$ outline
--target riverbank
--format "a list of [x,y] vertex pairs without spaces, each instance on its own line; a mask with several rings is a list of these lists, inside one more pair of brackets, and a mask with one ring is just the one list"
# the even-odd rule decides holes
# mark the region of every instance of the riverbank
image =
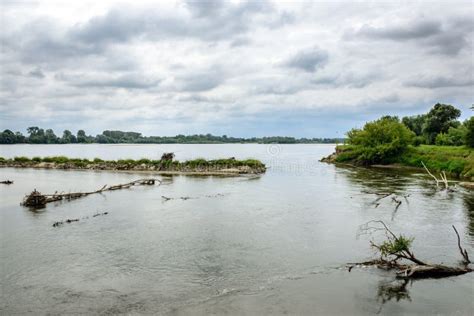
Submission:
[[[432,171],[437,173],[443,171],[450,174],[450,176],[470,181],[474,181],[474,152],[472,148],[461,146],[444,146],[422,145],[417,147],[411,146],[400,155],[391,159],[385,164],[370,165],[373,167],[384,168],[423,169],[422,162]],[[336,147],[336,152],[320,161],[331,163],[343,163],[356,165],[360,165],[357,160],[357,156],[354,147],[349,145],[341,145]]]
[[97,170],[120,171],[145,171],[165,175],[176,175],[219,176],[249,174],[260,174],[266,172],[266,166],[258,160],[253,159],[241,160],[237,160],[233,158],[212,160],[198,159],[190,160],[182,162],[171,160],[151,160],[147,159],[133,160],[129,159],[125,160],[104,160],[97,158],[93,160],[59,156],[55,157],[36,157],[32,158],[24,157],[16,157],[12,159],[6,159],[0,156],[0,167],[25,168],[51,169],[70,170]]

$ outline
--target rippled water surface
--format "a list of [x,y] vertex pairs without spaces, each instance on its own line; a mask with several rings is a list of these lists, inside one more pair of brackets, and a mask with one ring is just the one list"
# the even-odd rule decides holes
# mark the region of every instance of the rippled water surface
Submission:
[[[167,186],[139,187],[89,196],[75,201],[52,204],[39,211],[32,211],[19,205],[24,195],[35,189],[47,193],[97,189],[106,184],[119,184],[149,175],[145,174],[102,172],[19,169],[0,169],[2,180],[13,179],[14,185],[0,185],[0,246],[1,314],[56,314],[69,313],[92,314],[250,314],[352,314],[447,314],[468,315],[473,313],[474,275],[465,275],[448,279],[424,280],[406,284],[395,280],[392,273],[371,269],[354,269],[349,274],[344,264],[369,259],[373,253],[368,244],[369,236],[356,237],[359,225],[373,219],[384,220],[395,231],[415,237],[413,248],[417,256],[428,261],[456,264],[460,257],[451,225],[458,227],[464,245],[474,257],[474,195],[462,188],[451,194],[437,191],[425,174],[371,169],[343,168],[318,162],[320,158],[332,152],[335,145],[24,145],[0,146],[0,157],[62,155],[74,157],[113,159],[126,158],[159,158],[163,152],[174,151],[178,159],[235,157],[260,159],[269,166],[267,173],[259,178],[186,177],[180,176],[170,177]],[[395,192],[403,202],[398,210],[389,198],[375,204],[376,192]],[[79,221],[52,228],[53,222],[78,217]],[[174,198],[190,197],[165,201],[162,196]],[[92,217],[104,211],[109,215]]]

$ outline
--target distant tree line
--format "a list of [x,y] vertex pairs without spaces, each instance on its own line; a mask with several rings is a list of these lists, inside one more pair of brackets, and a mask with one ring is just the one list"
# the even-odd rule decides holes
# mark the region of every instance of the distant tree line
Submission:
[[78,130],[75,135],[69,130],[65,130],[61,137],[57,136],[52,129],[44,129],[37,127],[29,127],[27,130],[27,137],[19,132],[15,133],[7,129],[0,133],[0,144],[19,144],[23,143],[34,144],[63,144],[86,143],[95,143],[110,144],[125,143],[158,144],[170,144],[205,143],[209,144],[216,143],[275,143],[286,144],[309,143],[339,143],[344,142],[344,139],[338,138],[301,138],[274,136],[274,137],[249,138],[229,137],[225,135],[221,136],[216,136],[211,134],[164,136],[144,136],[140,133],[107,130],[95,136],[87,135],[84,130]]

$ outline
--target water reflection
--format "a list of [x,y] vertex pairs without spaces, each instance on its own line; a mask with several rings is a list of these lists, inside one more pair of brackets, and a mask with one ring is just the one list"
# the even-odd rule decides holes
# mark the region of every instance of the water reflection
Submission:
[[474,237],[474,194],[470,191],[466,190],[464,194],[463,193],[463,197],[465,208],[465,210],[467,221],[468,232],[471,237]]
[[384,281],[380,282],[378,286],[377,297],[377,301],[381,303],[380,307],[377,313],[378,315],[382,311],[384,304],[390,301],[394,300],[398,302],[402,300],[412,301],[409,291],[407,288],[408,283],[413,284],[407,279],[403,279],[405,280],[401,280],[389,281],[390,282]]
[[361,187],[362,191],[371,192],[388,192],[400,194],[406,192],[407,188],[413,180],[413,178],[409,177],[409,173],[392,170],[388,170],[383,169],[343,166],[338,166],[338,169],[343,170],[346,177],[351,183],[357,187]]

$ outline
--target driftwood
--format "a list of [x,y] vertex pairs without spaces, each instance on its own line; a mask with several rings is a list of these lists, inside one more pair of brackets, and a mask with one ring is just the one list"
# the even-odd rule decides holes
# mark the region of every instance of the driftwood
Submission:
[[458,247],[463,258],[462,266],[454,267],[437,264],[428,263],[417,258],[410,248],[411,243],[413,239],[407,238],[402,235],[396,236],[383,221],[371,221],[361,226],[358,235],[365,234],[369,234],[379,231],[383,231],[387,238],[383,243],[370,242],[371,246],[380,253],[380,258],[375,260],[358,263],[349,264],[348,268],[350,272],[354,266],[376,266],[383,269],[390,270],[394,269],[398,278],[405,278],[409,279],[422,278],[438,278],[459,275],[474,271],[473,269],[468,266],[471,262],[466,250],[462,248],[459,235],[454,225],[453,228],[457,236]]
[[447,179],[446,173],[443,170],[440,174],[440,179],[439,179],[434,175],[433,175],[422,161],[420,162],[428,174],[429,175],[433,178],[438,188],[440,183],[444,184],[445,188],[443,188],[449,192],[453,192],[454,191],[453,189],[449,187],[449,182]]
[[35,189],[35,190],[25,197],[21,205],[29,207],[38,208],[44,207],[47,203],[64,200],[68,201],[79,198],[94,194],[121,189],[129,188],[133,186],[146,185],[153,185],[157,182],[161,185],[161,181],[157,179],[140,179],[128,183],[109,186],[105,185],[101,188],[97,190],[88,192],[63,193],[59,194],[57,192],[53,194],[42,194]]
[[0,184],[7,184],[8,185],[13,184],[13,181],[9,180],[3,180],[5,181],[0,181]]
[[[78,218],[76,219],[69,219],[61,221],[54,222],[52,226],[55,227],[59,227],[64,224],[66,223],[68,224],[73,222],[77,222],[81,220]],[[91,216],[94,218],[94,217],[103,216],[108,214],[108,212],[105,212],[101,213],[97,213]],[[84,217],[81,219],[87,219],[90,217]]]
[[[399,198],[401,197],[392,192],[379,192],[361,191],[364,193],[369,194],[373,194],[377,195],[377,198],[370,204],[373,204],[376,209],[380,205],[382,200],[386,198],[391,197],[391,201],[395,204],[395,207],[392,213],[392,220],[393,220],[396,214],[399,207],[401,206],[402,202]],[[402,195],[408,205],[408,198],[411,194],[405,194],[407,195]]]
[[207,195],[199,197],[191,197],[187,196],[177,197],[173,197],[161,196],[164,202],[172,200],[184,200],[182,201],[193,199],[200,199],[201,197],[208,198],[212,198],[224,196],[226,194],[218,193],[217,194],[211,195]]

